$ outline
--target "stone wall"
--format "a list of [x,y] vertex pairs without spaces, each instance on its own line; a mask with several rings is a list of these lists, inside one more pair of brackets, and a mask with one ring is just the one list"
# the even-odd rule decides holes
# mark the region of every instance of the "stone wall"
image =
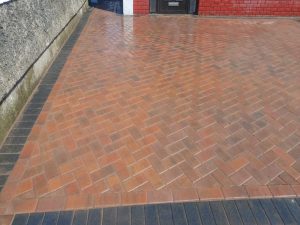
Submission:
[[4,137],[34,89],[43,74],[47,69],[75,27],[87,5],[87,0],[16,0],[0,4],[0,144]]

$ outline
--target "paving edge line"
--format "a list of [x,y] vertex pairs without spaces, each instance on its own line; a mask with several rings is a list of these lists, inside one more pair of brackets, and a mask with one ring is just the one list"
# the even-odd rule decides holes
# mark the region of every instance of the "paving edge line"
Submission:
[[104,225],[123,224],[129,225],[144,224],[159,225],[157,224],[182,225],[217,225],[221,224],[228,225],[257,224],[300,224],[300,198],[275,198],[273,199],[261,199],[222,201],[206,202],[171,203],[134,206],[127,206],[107,208],[99,208],[64,211],[60,211],[33,213],[17,214],[8,218],[10,221],[2,225],[29,225],[40,224],[63,225],[75,225],[80,224],[93,225],[100,224]]
[[209,188],[194,188],[170,190],[143,191],[121,192],[110,192],[95,194],[83,194],[48,196],[36,198],[20,198],[8,199],[5,202],[4,195],[0,206],[0,215],[9,215],[23,213],[45,212],[58,210],[62,211],[69,210],[85,209],[101,207],[129,206],[136,205],[159,204],[167,203],[188,202],[198,201],[202,202],[209,201],[245,200],[254,199],[292,198],[297,198],[300,196],[290,191],[290,185],[273,185],[270,189],[266,186],[236,186],[220,188],[213,187]]

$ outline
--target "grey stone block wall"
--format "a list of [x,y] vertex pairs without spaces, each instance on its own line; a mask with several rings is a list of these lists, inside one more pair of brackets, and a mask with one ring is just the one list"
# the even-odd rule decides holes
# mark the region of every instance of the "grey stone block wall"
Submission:
[[0,6],[0,99],[3,99],[32,64],[37,60],[40,55],[60,32],[77,12],[84,2],[84,0],[20,0],[9,2]]

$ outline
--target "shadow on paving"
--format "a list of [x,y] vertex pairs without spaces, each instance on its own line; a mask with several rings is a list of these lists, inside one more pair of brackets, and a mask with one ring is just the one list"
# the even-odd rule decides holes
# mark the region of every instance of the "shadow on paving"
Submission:
[[102,0],[97,4],[90,4],[90,6],[107,11],[113,12],[119,14],[123,14],[123,2],[119,0]]
[[176,225],[235,225],[252,224],[250,225],[277,224],[300,224],[300,199],[281,199],[244,200],[224,201],[201,202],[182,203],[147,205],[108,208],[70,211],[23,214],[16,215],[12,225],[33,225],[37,224],[66,225],[75,225],[79,224],[94,225],[98,224],[107,225],[113,225],[118,224],[127,225],[157,225],[155,224]]

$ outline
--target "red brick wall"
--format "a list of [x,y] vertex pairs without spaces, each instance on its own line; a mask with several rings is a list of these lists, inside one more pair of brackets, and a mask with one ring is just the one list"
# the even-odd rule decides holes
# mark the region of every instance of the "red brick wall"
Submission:
[[249,16],[258,16],[256,15],[264,16],[262,15],[271,16],[300,16],[300,0],[199,0],[199,15],[226,15]]
[[149,4],[149,0],[133,0],[133,6],[134,14],[149,14],[150,9]]

